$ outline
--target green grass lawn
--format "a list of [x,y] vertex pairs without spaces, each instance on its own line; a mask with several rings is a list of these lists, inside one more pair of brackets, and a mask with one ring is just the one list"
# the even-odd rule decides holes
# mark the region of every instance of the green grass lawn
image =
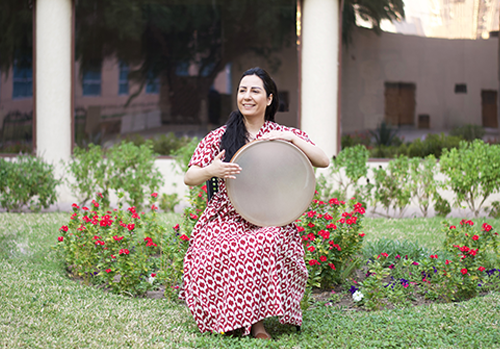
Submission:
[[[57,240],[59,227],[67,222],[68,214],[55,213],[43,214],[14,214],[0,213],[0,347],[6,348],[271,348],[407,347],[448,348],[500,348],[500,293],[493,293],[464,302],[371,312],[342,310],[324,306],[312,308],[304,313],[304,323],[300,335],[293,327],[280,325],[277,319],[267,319],[267,325],[275,340],[268,342],[258,341],[248,337],[234,338],[218,335],[200,334],[189,312],[184,305],[164,300],[133,298],[106,293],[101,289],[85,286],[67,278],[64,267],[51,248]],[[366,219],[364,230],[368,241],[383,238],[417,241],[430,249],[438,249],[442,240],[440,218],[395,220],[383,219]],[[177,215],[163,215],[162,220],[173,225],[179,219]],[[498,228],[500,221],[489,220],[491,225]],[[452,220],[456,225],[460,220]]]

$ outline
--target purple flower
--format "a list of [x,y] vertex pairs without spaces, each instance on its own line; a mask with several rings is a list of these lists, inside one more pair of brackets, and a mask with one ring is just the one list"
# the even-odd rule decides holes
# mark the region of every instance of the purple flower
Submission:
[[360,289],[356,288],[353,284],[353,286],[351,286],[350,290],[349,290],[351,294],[353,294]]

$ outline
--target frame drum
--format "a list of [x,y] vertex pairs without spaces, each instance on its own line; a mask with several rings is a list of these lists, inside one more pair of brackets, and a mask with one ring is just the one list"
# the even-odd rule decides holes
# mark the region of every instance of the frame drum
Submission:
[[315,177],[312,165],[306,155],[297,147],[289,142],[278,140],[256,141],[242,146],[230,161],[237,164],[243,169],[239,174],[235,175],[236,179],[226,179],[226,185],[229,198],[235,209],[244,219],[257,226],[284,226],[294,221],[304,213],[313,198],[315,190]]

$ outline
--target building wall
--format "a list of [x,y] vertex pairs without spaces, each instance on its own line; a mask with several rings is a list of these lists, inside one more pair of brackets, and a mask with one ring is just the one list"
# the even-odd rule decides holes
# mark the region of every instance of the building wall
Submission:
[[[498,38],[490,38],[486,40],[453,40],[419,37],[388,33],[384,33],[380,36],[366,29],[358,28],[353,32],[353,44],[343,49],[342,66],[342,98],[341,105],[342,133],[348,133],[368,129],[374,129],[384,118],[384,82],[415,83],[416,89],[415,127],[418,114],[430,114],[430,127],[434,130],[444,130],[468,123],[481,125],[481,90],[498,90]],[[455,84],[467,84],[467,93],[455,94]]]

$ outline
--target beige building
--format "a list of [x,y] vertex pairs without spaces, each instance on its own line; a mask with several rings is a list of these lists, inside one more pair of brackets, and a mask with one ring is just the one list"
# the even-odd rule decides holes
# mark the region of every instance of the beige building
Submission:
[[353,40],[354,44],[342,53],[342,133],[348,133],[368,129],[373,129],[384,120],[394,125],[404,125],[435,130],[446,130],[466,124],[473,124],[493,128],[498,128],[497,112],[498,78],[498,37],[475,40],[460,39],[454,40],[433,38],[387,33],[378,36],[366,29],[360,28],[354,31]]

